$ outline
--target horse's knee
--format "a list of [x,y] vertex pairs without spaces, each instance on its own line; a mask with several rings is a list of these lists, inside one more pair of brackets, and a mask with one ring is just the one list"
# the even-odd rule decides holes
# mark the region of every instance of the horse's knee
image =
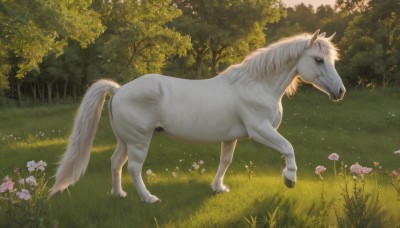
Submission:
[[225,157],[227,158],[222,158],[220,162],[224,165],[227,166],[231,164],[232,162],[232,157]]

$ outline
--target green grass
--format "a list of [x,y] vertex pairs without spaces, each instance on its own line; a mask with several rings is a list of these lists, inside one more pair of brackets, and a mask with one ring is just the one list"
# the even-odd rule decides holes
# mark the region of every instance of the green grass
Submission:
[[[284,161],[279,153],[249,140],[241,140],[238,144],[233,161],[227,173],[225,182],[232,191],[226,194],[216,194],[211,191],[210,184],[219,162],[219,144],[188,144],[172,141],[158,135],[154,136],[143,170],[151,169],[157,176],[149,180],[144,177],[150,191],[162,199],[161,203],[148,205],[141,202],[124,167],[123,186],[128,195],[126,199],[114,199],[109,194],[111,187],[110,160],[115,144],[115,139],[110,127],[106,109],[103,113],[87,172],[81,180],[67,191],[54,197],[50,202],[53,214],[60,227],[154,227],[158,225],[162,227],[240,227],[246,226],[245,218],[257,215],[259,219],[278,208],[278,226],[309,226],[316,208],[320,205],[321,184],[314,172],[316,165],[325,165],[328,169],[325,179],[325,191],[328,201],[338,202],[340,198],[340,190],[333,177],[332,163],[326,157],[332,152],[337,152],[342,160],[350,165],[356,162],[371,167],[374,161],[380,162],[385,168],[394,169],[400,166],[400,157],[396,157],[392,152],[399,149],[400,127],[400,91],[395,89],[367,91],[350,91],[342,102],[336,103],[330,102],[326,96],[314,90],[305,89],[291,98],[285,98],[283,102],[284,112],[283,121],[279,130],[294,146],[299,170],[295,189],[286,189],[281,178],[281,171],[284,167]],[[69,104],[26,108],[0,108],[0,178],[12,172],[15,167],[25,167],[28,160],[45,160],[49,165],[46,172],[49,177],[54,174],[59,157],[64,151],[78,104]],[[396,200],[396,192],[384,180],[379,180],[381,203],[388,212],[388,226],[400,226],[400,217],[398,213],[400,202]],[[205,174],[190,174],[188,170],[192,163],[200,160],[204,161]],[[255,165],[255,178],[249,179],[246,175],[245,164],[252,160]],[[171,177],[170,173],[177,165],[180,169],[177,178]],[[374,178],[369,178],[369,190],[376,187]],[[330,224],[335,224],[333,207],[331,211]],[[48,185],[54,183],[51,178]]]

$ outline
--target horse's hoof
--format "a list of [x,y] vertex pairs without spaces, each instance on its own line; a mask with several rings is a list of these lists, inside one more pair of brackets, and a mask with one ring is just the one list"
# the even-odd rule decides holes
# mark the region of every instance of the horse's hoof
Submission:
[[219,193],[226,193],[230,191],[230,190],[227,186],[223,185],[219,185],[219,186],[212,185],[212,188],[214,192]]
[[111,195],[114,197],[119,198],[123,198],[127,196],[127,193],[126,192],[121,190],[122,191],[118,191],[114,192],[112,189],[111,191]]
[[295,181],[292,181],[287,178],[284,176],[283,175],[283,179],[285,184],[288,188],[294,188],[295,184]]
[[144,202],[151,204],[159,202],[161,202],[161,200],[157,197],[153,195],[151,195],[146,199],[142,201],[146,201]]

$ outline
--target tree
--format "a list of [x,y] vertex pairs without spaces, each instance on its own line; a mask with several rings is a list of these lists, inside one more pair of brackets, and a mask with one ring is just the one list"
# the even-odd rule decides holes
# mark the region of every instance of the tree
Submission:
[[268,43],[274,42],[282,38],[305,32],[315,32],[319,27],[319,23],[322,21],[317,19],[317,15],[315,14],[314,9],[312,5],[308,5],[308,6],[302,3],[293,7],[286,8],[281,4],[281,10],[284,11],[283,18],[275,23],[270,24],[267,28],[266,32],[266,36]]
[[222,61],[229,61],[233,55],[242,57],[250,51],[265,43],[264,36],[262,30],[265,24],[279,19],[279,12],[278,5],[276,0],[268,0],[264,1],[254,0],[235,0],[229,1],[207,0],[177,0],[173,2],[182,10],[183,15],[174,21],[173,25],[183,34],[190,35],[192,42],[192,48],[190,52],[196,63],[197,73],[197,77],[201,78],[202,72],[202,65],[205,60],[210,60],[212,74],[216,76],[218,69],[218,64]]
[[104,28],[100,21],[99,16],[96,12],[90,9],[91,1],[87,0],[82,1],[78,0],[61,0],[57,1],[51,0],[32,0],[28,1],[22,0],[0,0],[0,43],[5,54],[0,55],[2,63],[7,62],[8,55],[15,55],[18,59],[18,68],[16,78],[23,78],[26,73],[34,69],[38,69],[38,65],[42,62],[43,58],[53,52],[57,56],[61,54],[69,39],[77,41],[83,48],[94,41],[96,37],[103,32]]
[[98,59],[97,63],[101,68],[103,74],[121,81],[127,81],[137,76],[152,72],[160,72],[165,60],[168,56],[176,54],[180,55],[184,55],[190,46],[190,36],[183,36],[166,25],[181,14],[181,11],[172,5],[171,1],[160,0],[148,1],[126,0],[120,1],[105,2],[100,4],[103,23],[107,26],[107,30],[99,39],[96,43],[96,48]]
[[363,11],[358,13],[351,22],[346,30],[343,38],[339,44],[342,54],[342,60],[346,65],[338,69],[347,76],[349,81],[352,86],[361,86],[374,85],[387,86],[392,84],[396,81],[395,77],[400,73],[399,64],[400,66],[400,47],[399,43],[400,39],[400,18],[399,14],[400,10],[400,5],[397,0],[377,1],[379,0],[369,0]]

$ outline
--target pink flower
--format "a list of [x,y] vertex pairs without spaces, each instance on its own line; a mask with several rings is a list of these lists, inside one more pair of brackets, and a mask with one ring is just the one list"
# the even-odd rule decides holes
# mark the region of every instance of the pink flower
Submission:
[[362,174],[362,166],[358,164],[358,162],[350,166],[350,171],[355,174],[359,174],[358,175]]
[[391,174],[391,176],[395,178],[396,177],[398,176],[398,172],[397,174],[396,170],[393,170]]
[[326,168],[323,166],[317,166],[315,170],[315,174],[320,175],[322,175],[320,174],[326,171]]
[[339,159],[339,155],[336,153],[331,153],[328,157],[329,161],[330,160],[338,161]]
[[350,171],[354,174],[361,175],[370,173],[372,170],[372,168],[364,167],[360,165],[357,163],[354,164],[350,166]]
[[372,170],[372,168],[364,167],[362,167],[362,174],[367,174],[371,172]]
[[6,176],[3,181],[3,182],[0,187],[0,193],[3,193],[9,191],[7,192],[12,192],[13,190],[14,183],[10,180],[8,176]]
[[33,176],[29,176],[29,177],[25,179],[26,183],[30,185],[31,186],[37,186],[38,185],[35,178]]
[[31,196],[28,190],[24,189],[21,189],[21,192],[17,192],[16,195],[21,199],[25,200],[29,200],[31,197]]

